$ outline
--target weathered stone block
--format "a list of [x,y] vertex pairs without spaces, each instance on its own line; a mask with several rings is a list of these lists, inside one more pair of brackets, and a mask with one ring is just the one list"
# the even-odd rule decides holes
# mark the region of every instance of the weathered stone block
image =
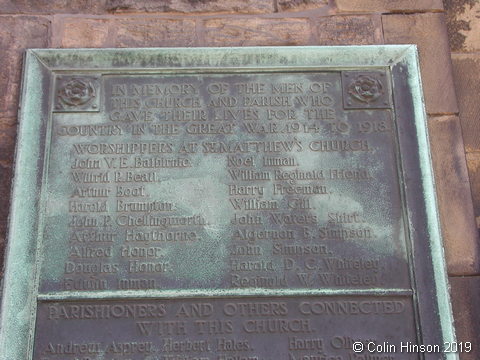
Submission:
[[0,27],[0,62],[2,65],[2,71],[0,75],[0,111],[3,112],[3,116],[16,116],[19,93],[19,88],[22,59],[23,50],[27,48],[44,47],[48,47],[48,38],[50,22],[46,17],[22,16],[14,17],[6,16],[1,18]]
[[[0,258],[3,259],[3,255],[5,243],[7,224],[8,214],[10,207],[10,196],[12,173],[12,165],[15,147],[16,127],[15,118],[0,118]],[[0,276],[4,275],[0,271]]]
[[99,19],[86,19],[68,18],[58,25],[60,35],[54,45],[58,44],[63,47],[84,47],[88,48],[101,47],[137,47],[141,46],[152,47],[179,46],[195,46],[196,36],[195,21],[187,19],[179,19],[151,18],[149,17],[140,19],[136,18],[125,18],[113,20],[109,18]]
[[447,18],[447,24],[450,46],[452,51],[468,51],[470,52],[479,51],[480,47],[480,2],[476,0],[451,0],[449,1],[445,1],[445,7]]
[[327,16],[319,18],[316,24],[316,34],[315,43],[319,45],[342,45],[353,44],[357,45],[366,44],[382,44],[382,27],[380,17],[374,16]]
[[473,351],[469,352],[463,352],[459,354],[461,360],[476,360],[480,358],[480,313],[478,310],[478,305],[480,302],[480,276],[472,277],[450,277],[449,280],[451,288],[451,295],[453,312],[457,338],[457,342],[471,342],[473,345]]
[[2,68],[0,75],[0,111],[3,115],[0,119],[0,240],[0,258],[3,258],[3,253],[9,206],[13,155],[15,147],[16,125],[16,117],[18,105],[23,52],[26,48],[47,47],[50,22],[47,18],[34,16],[2,16],[0,23],[0,61]]
[[107,0],[106,7],[106,11],[117,11],[166,12],[214,12],[249,13],[265,13],[274,11],[274,5],[273,0],[231,0],[227,1],[207,0],[142,0],[138,1],[132,0]]
[[311,10],[319,8],[324,8],[328,6],[329,2],[328,0],[278,0],[278,11],[286,11],[297,10],[295,11],[304,10]]
[[472,153],[466,153],[467,160],[467,164],[469,175],[472,192],[472,196],[475,216],[476,217],[477,227],[480,228],[480,152],[476,152]]
[[403,44],[412,43],[418,45],[420,57],[420,62],[427,112],[430,114],[453,114],[458,112],[451,68],[452,69],[445,23],[443,14],[430,14],[400,15],[386,15],[382,16],[385,43],[390,44]]
[[33,13],[34,14],[75,13],[86,13],[90,14],[102,12],[104,7],[105,0],[74,0],[76,1],[64,0],[0,0],[0,13],[5,14]]
[[111,24],[112,30],[116,33],[113,35],[115,46],[122,47],[136,47],[140,46],[151,47],[180,46],[194,46],[196,39],[195,21],[187,19],[160,19],[156,18],[146,19],[138,19],[140,20],[133,19],[117,21]]
[[0,197],[1,201],[0,210],[0,221],[7,218],[8,208],[4,206],[9,200],[10,195],[9,192],[10,185],[9,170],[12,166],[15,146],[16,130],[16,126],[15,119],[10,119],[0,118],[0,167],[2,175],[0,182]]
[[433,10],[443,10],[442,0],[367,0],[369,1],[361,0],[335,0],[335,3],[339,11],[373,12],[406,11]]
[[305,45],[310,44],[311,31],[309,23],[307,19],[300,18],[290,19],[238,18],[233,19],[225,18],[219,18],[205,21],[204,25],[205,29],[205,37],[202,45],[213,46],[242,46],[265,45]]
[[476,54],[466,54],[452,57],[454,79],[460,114],[460,118],[462,126],[465,146],[467,151],[480,151],[480,104],[478,100],[478,95],[480,92],[480,84],[478,80],[480,72],[480,55]]
[[474,219],[473,207],[460,125],[459,118],[451,115],[439,118],[429,118],[429,126],[432,158],[437,192],[437,196],[448,270],[450,275],[470,275],[480,273],[480,249],[477,230]]
[[[17,14],[21,13],[30,14],[99,14],[107,12],[182,12],[186,13],[213,12],[244,13],[265,13],[274,12],[274,0],[231,0],[227,1],[209,0],[142,0],[138,1],[132,0],[78,0],[74,1],[64,0],[39,0],[35,1],[19,0],[0,0],[0,14]],[[301,2],[316,2],[320,0],[305,0]]]
[[63,32],[61,36],[61,47],[71,48],[80,47],[78,48],[100,47],[109,45],[109,40],[108,36],[109,28],[108,20],[80,19],[67,19],[62,25]]
[[[8,225],[7,221],[2,219],[0,222],[0,256],[4,257],[5,249],[7,243],[6,236]],[[3,267],[4,269],[3,263],[3,259],[2,261],[2,267],[0,271],[0,277],[3,278],[4,274]],[[2,294],[3,288],[0,292],[0,297]],[[0,175],[1,178],[5,175]]]

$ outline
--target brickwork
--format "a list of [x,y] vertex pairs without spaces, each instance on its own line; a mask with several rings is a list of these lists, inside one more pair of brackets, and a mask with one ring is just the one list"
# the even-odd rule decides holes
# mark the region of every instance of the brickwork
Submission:
[[[15,138],[22,54],[26,48],[42,47],[67,48],[137,47],[323,45],[391,44],[414,43],[419,47],[422,76],[429,122],[440,209],[448,262],[448,269],[459,295],[453,293],[456,319],[463,341],[471,335],[471,318],[464,315],[473,302],[458,300],[468,281],[478,287],[479,281],[472,280],[479,272],[478,235],[472,213],[480,219],[480,125],[477,116],[480,112],[480,103],[477,99],[480,69],[480,22],[479,18],[480,6],[477,0],[445,0],[445,6],[438,0],[229,0],[222,1],[201,0],[42,0],[38,1],[16,0],[0,0],[0,61],[3,66],[0,78],[0,253],[3,252],[7,218]],[[465,162],[465,152],[460,126],[464,134],[468,163]],[[470,183],[473,191],[474,204],[470,195]],[[453,53],[450,58],[448,39]],[[454,82],[459,96],[456,101]]]
[[[480,77],[480,3],[476,0],[444,0],[446,14],[448,34],[452,58],[455,89],[457,95],[459,111],[459,118],[465,144],[468,173],[470,180],[473,202],[473,211],[476,218],[477,234],[480,227],[480,106],[478,100]],[[470,277],[455,277],[450,280],[452,291],[455,295],[452,302],[455,318],[458,339],[465,341],[474,341],[476,345],[476,352],[470,355],[464,354],[463,359],[476,359],[480,358],[479,320],[477,306],[480,296],[480,276],[475,271]]]

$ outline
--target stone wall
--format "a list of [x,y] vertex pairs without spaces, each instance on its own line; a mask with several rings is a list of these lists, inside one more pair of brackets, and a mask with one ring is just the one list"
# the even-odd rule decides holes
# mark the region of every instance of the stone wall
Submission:
[[[27,48],[130,47],[261,46],[391,44],[416,43],[419,48],[422,74],[430,131],[439,205],[449,273],[453,290],[452,295],[459,338],[478,342],[479,313],[472,310],[476,302],[480,301],[480,269],[478,231],[474,219],[480,217],[480,124],[477,119],[480,109],[480,103],[476,98],[479,92],[480,62],[480,3],[475,0],[445,0],[445,7],[440,0],[139,0],[0,0],[0,62],[3,66],[0,77],[0,253],[4,250],[15,141],[17,111],[23,51]],[[463,359],[479,359],[478,354],[464,354]],[[453,72],[448,39],[453,53]],[[454,80],[459,100],[457,105]],[[449,37],[447,33],[446,18],[448,22]],[[473,188],[473,205],[470,184]]]
[[[446,0],[445,5],[448,33],[452,57],[454,79],[459,109],[459,117],[464,139],[468,171],[472,190],[474,211],[477,225],[480,229],[480,103],[478,99],[480,92],[480,2],[475,0]],[[465,322],[466,326],[456,328],[459,337],[476,339],[478,345],[480,343],[480,313],[474,310],[476,304],[480,303],[480,278],[477,271],[464,276],[451,278],[450,284],[454,295],[452,299],[454,306],[457,310],[456,317],[457,322]],[[470,311],[462,311],[458,309],[473,309]]]

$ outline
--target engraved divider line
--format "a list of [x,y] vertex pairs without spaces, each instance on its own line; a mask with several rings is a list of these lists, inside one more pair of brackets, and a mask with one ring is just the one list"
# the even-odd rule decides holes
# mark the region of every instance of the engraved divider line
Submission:
[[229,290],[207,289],[199,290],[173,290],[119,291],[97,292],[84,292],[75,294],[66,292],[55,292],[44,294],[39,294],[37,297],[38,301],[73,300],[97,300],[108,299],[112,300],[121,299],[137,299],[135,300],[158,298],[198,298],[206,297],[210,298],[249,297],[283,297],[304,296],[308,297],[313,296],[380,296],[384,297],[403,296],[413,296],[413,291],[409,289],[286,289],[275,290],[267,289],[247,289]]
[[160,76],[165,75],[207,74],[250,73],[299,73],[322,72],[329,71],[333,72],[350,71],[377,71],[384,70],[388,65],[345,66],[317,65],[316,66],[266,67],[255,66],[253,67],[246,66],[240,67],[217,67],[205,68],[201,67],[197,68],[166,68],[162,67],[156,68],[135,68],[129,69],[127,74],[123,68],[114,69],[108,68],[84,68],[78,69],[67,67],[55,68],[51,70],[58,74],[69,74],[73,71],[77,74],[84,74],[99,73],[106,76],[132,76],[133,73],[136,76],[144,74],[147,75],[156,75]]

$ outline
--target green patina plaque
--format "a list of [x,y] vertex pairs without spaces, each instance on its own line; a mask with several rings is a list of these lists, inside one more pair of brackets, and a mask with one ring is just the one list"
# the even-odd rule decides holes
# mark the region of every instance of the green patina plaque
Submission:
[[298,360],[457,359],[444,345],[454,339],[416,53],[414,45],[353,47],[29,50],[26,57],[1,322],[0,359],[71,360]]

